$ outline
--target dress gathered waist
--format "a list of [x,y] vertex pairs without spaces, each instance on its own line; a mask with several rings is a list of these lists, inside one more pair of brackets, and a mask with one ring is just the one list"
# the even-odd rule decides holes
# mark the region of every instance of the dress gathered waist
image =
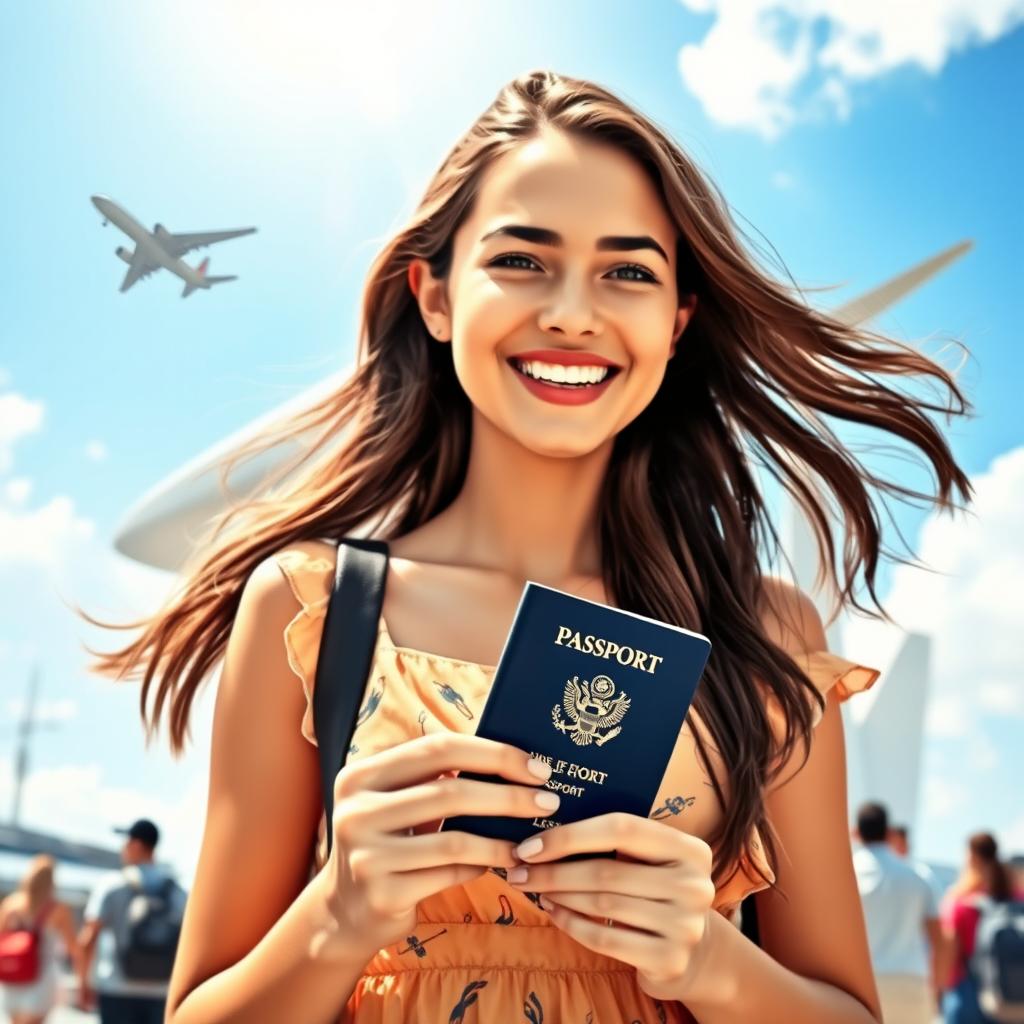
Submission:
[[560,929],[547,925],[515,925],[516,942],[510,943],[508,927],[488,922],[470,922],[420,921],[413,934],[378,951],[363,969],[366,975],[393,975],[404,971],[447,970],[454,968],[522,972],[600,974],[633,974],[634,969],[623,961],[598,954],[584,947]]

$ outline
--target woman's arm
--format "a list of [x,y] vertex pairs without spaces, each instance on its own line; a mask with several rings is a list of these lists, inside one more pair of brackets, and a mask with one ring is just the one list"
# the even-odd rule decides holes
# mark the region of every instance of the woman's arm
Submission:
[[60,935],[76,975],[80,975],[81,949],[78,943],[74,928],[74,922],[70,907],[63,903],[58,903],[53,912],[53,926]]
[[[777,835],[777,883],[785,895],[769,889],[755,896],[762,948],[757,947],[717,913],[712,916],[699,974],[710,984],[693,983],[699,991],[686,994],[686,1006],[701,1024],[728,1024],[756,1019],[761,1024],[868,1024],[881,1019],[860,900],[854,874],[848,829],[844,737],[838,699],[829,695],[823,719],[815,729],[807,765],[793,775],[799,762],[799,750],[792,770],[783,769],[778,786],[766,796],[767,815]],[[789,586],[780,593],[789,610],[774,623],[776,641],[792,652],[822,650],[828,646],[820,619],[809,598]]]
[[215,705],[207,818],[194,885],[188,899],[179,948],[168,992],[167,1024],[202,1024],[297,1020],[312,1023],[337,1021],[372,951],[354,942],[342,955],[325,961],[310,953],[311,938],[323,928],[332,929],[322,872],[307,884],[308,863],[322,808],[317,752],[299,733],[306,698],[288,664],[282,634],[299,607],[277,565],[270,559],[256,568],[246,583],[228,644]]
[[0,931],[6,930],[10,927],[12,915],[13,900],[14,894],[11,894],[0,900]]
[[952,912],[948,916],[944,914],[940,919],[940,940],[935,952],[935,974],[936,982],[940,992],[950,988],[954,969],[956,965],[962,957],[962,953],[954,923]]

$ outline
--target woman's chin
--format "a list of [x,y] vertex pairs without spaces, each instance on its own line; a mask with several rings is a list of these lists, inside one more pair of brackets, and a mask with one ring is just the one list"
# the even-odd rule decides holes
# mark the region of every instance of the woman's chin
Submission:
[[572,459],[590,456],[605,444],[613,440],[612,436],[600,437],[596,439],[566,432],[563,436],[553,435],[552,431],[520,432],[514,438],[523,448],[540,457],[554,459]]

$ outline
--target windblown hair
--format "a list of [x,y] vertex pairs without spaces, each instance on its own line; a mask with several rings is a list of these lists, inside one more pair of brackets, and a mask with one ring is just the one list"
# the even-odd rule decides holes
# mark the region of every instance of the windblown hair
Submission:
[[[651,121],[597,84],[536,70],[508,83],[440,165],[406,227],[385,245],[370,267],[360,309],[357,368],[336,392],[242,448],[227,465],[285,440],[312,437],[307,449],[274,477],[268,491],[221,514],[186,566],[180,589],[153,618],[108,627],[143,631],[123,649],[100,655],[91,670],[117,678],[142,676],[140,707],[148,742],[167,712],[173,753],[184,750],[193,697],[224,652],[244,584],[257,563],[296,541],[366,534],[365,524],[383,524],[371,534],[391,540],[429,521],[453,501],[464,483],[471,441],[471,405],[454,372],[451,347],[432,340],[406,278],[410,260],[424,258],[437,278],[449,274],[455,233],[472,209],[482,176],[493,161],[550,127],[627,151],[654,183],[677,230],[677,294],[699,296],[696,310],[651,404],[617,435],[600,499],[600,543],[605,589],[619,607],[701,631],[714,645],[695,706],[722,758],[729,778],[711,780],[727,814],[717,836],[716,880],[738,864],[753,825],[760,827],[770,859],[775,852],[763,810],[763,790],[789,755],[807,749],[818,692],[795,661],[766,636],[757,609],[762,590],[762,560],[778,557],[780,541],[755,475],[759,466],[786,490],[811,523],[823,566],[820,578],[833,586],[837,602],[888,620],[874,588],[882,548],[879,509],[871,489],[955,508],[954,491],[969,500],[970,485],[928,412],[965,416],[971,409],[949,371],[911,346],[862,330],[809,307],[799,288],[774,281],[742,244],[724,198],[687,155]],[[879,429],[918,448],[935,473],[934,496],[873,475],[836,437],[823,415]],[[930,401],[895,386],[898,378],[921,378],[936,397]],[[781,707],[786,724],[782,737],[770,728],[765,695]],[[840,559],[830,525],[835,516],[845,527]],[[872,607],[858,603],[862,580]]]

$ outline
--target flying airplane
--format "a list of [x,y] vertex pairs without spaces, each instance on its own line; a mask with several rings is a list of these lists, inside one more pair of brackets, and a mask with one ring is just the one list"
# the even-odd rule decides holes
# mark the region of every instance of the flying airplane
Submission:
[[162,268],[170,270],[186,283],[181,297],[187,297],[196,289],[208,289],[213,285],[237,279],[237,275],[210,276],[206,274],[210,258],[205,259],[195,268],[183,262],[182,257],[194,249],[256,232],[256,227],[214,232],[170,233],[158,222],[151,233],[114,201],[102,195],[93,195],[90,200],[104,217],[103,225],[112,222],[135,242],[135,250],[131,251],[119,246],[114,253],[130,266],[119,290],[124,293],[139,280]]

